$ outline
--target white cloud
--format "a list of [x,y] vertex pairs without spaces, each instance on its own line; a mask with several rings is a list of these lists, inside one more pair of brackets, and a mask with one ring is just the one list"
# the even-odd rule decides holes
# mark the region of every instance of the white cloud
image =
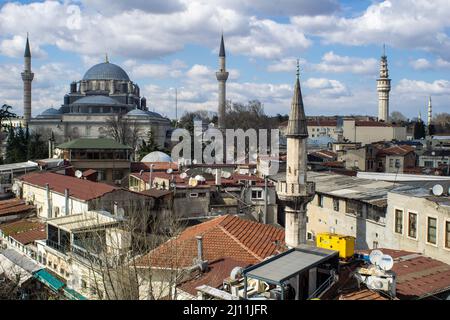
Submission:
[[396,0],[392,1],[375,2],[366,9],[362,14],[347,18],[336,15],[304,16],[294,17],[290,20],[304,32],[316,35],[322,38],[325,43],[337,43],[349,45],[359,45],[374,44],[379,45],[383,43],[400,48],[417,48],[440,54],[444,57],[448,58],[450,54],[450,39],[445,32],[450,26],[448,17],[450,13],[450,2],[446,0],[422,1]]
[[[293,57],[289,57],[291,58],[283,58],[276,61],[271,64],[267,67],[267,71],[272,72],[288,72],[294,74],[295,71],[297,66],[297,58]],[[303,67],[308,68],[309,65],[306,60],[302,59],[298,59],[301,70]]]
[[146,12],[159,13],[171,13],[175,12],[182,11],[185,7],[182,1],[176,0],[155,1],[141,0],[129,0],[125,1],[121,0],[81,0],[82,4],[89,9],[97,11],[108,15],[130,10],[141,10]]
[[[14,57],[23,56],[25,48],[26,42],[26,36],[15,35],[12,39],[5,39],[0,42],[0,54],[10,57]],[[47,57],[47,53],[41,49],[38,45],[34,45],[31,51],[33,58],[43,58]]]
[[416,70],[426,70],[431,68],[432,66],[432,64],[427,59],[423,58],[419,58],[410,62],[410,65]]
[[317,90],[320,95],[337,97],[340,96],[347,96],[351,94],[344,84],[337,80],[328,79],[324,78],[309,78],[304,82],[304,86],[310,89]]
[[325,73],[344,73],[367,74],[371,74],[375,73],[378,67],[378,61],[373,58],[365,59],[356,57],[342,56],[336,54],[332,51],[331,51],[324,54],[320,63],[316,64],[313,68],[318,71]]
[[395,88],[396,92],[400,94],[407,95],[416,95],[414,96],[422,95],[420,96],[427,95],[450,95],[450,81],[446,80],[436,80],[432,82],[428,82],[419,80],[402,79]]

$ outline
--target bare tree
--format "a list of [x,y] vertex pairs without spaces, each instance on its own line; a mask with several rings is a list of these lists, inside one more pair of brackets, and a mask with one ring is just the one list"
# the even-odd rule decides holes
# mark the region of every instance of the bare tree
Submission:
[[124,118],[122,114],[110,116],[106,121],[106,127],[107,134],[115,140],[120,143],[131,147],[135,150],[141,137],[141,133],[136,121],[132,121]]
[[179,282],[182,269],[178,267],[177,254],[170,264],[170,268],[164,270],[152,268],[152,259],[146,259],[147,254],[163,243],[176,236],[184,229],[184,224],[171,214],[156,216],[154,211],[145,206],[129,204],[126,217],[116,224],[93,229],[87,229],[74,235],[77,247],[84,249],[77,253],[81,262],[88,271],[91,290],[97,294],[98,299],[114,300],[119,299],[158,299],[176,296],[176,286]]
[[404,116],[401,112],[397,111],[393,111],[390,116],[390,118],[391,122],[400,123],[406,122],[408,120],[406,116]]

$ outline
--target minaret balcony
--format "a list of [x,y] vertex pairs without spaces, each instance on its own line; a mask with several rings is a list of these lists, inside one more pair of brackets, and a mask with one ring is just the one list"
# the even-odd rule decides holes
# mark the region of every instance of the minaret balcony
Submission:
[[21,73],[22,80],[25,81],[32,81],[34,77],[34,73],[27,71],[25,71]]
[[218,81],[226,81],[228,79],[229,73],[230,72],[216,72],[216,77]]
[[276,186],[276,190],[278,197],[282,200],[289,200],[298,197],[312,197],[315,193],[315,182],[306,182],[306,184],[292,183],[288,183],[285,181],[279,181]]

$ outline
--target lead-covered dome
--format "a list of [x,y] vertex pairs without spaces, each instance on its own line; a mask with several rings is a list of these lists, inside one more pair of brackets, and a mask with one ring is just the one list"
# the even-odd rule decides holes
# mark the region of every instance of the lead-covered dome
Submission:
[[83,80],[117,80],[130,81],[130,79],[125,71],[119,66],[115,64],[106,62],[92,66],[84,75]]
[[165,153],[158,151],[153,151],[148,154],[141,159],[141,162],[173,162],[172,158],[168,155]]

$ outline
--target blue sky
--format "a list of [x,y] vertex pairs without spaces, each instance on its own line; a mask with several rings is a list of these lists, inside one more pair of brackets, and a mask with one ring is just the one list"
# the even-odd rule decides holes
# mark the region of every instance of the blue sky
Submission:
[[221,32],[224,32],[229,76],[227,98],[235,102],[245,102],[251,99],[258,99],[263,103],[268,114],[288,113],[295,75],[295,60],[301,59],[301,81],[306,111],[310,115],[377,114],[376,80],[383,43],[386,43],[390,75],[392,79],[391,111],[399,111],[412,118],[420,112],[425,115],[428,96],[432,95],[434,112],[449,112],[450,82],[450,46],[449,29],[450,3],[446,0],[345,1],[331,0],[281,0],[277,1],[247,0],[177,0],[155,1],[68,0],[64,1],[38,1],[0,2],[0,102],[13,105],[18,114],[22,113],[22,85],[20,77],[26,33],[29,31],[35,76],[33,84],[33,116],[52,106],[59,107],[71,81],[81,79],[86,70],[95,63],[102,62],[107,51],[111,61],[122,66],[148,99],[150,108],[167,116],[174,117],[174,88],[178,87],[178,110],[217,110],[217,84],[214,73],[217,68],[217,55]]

